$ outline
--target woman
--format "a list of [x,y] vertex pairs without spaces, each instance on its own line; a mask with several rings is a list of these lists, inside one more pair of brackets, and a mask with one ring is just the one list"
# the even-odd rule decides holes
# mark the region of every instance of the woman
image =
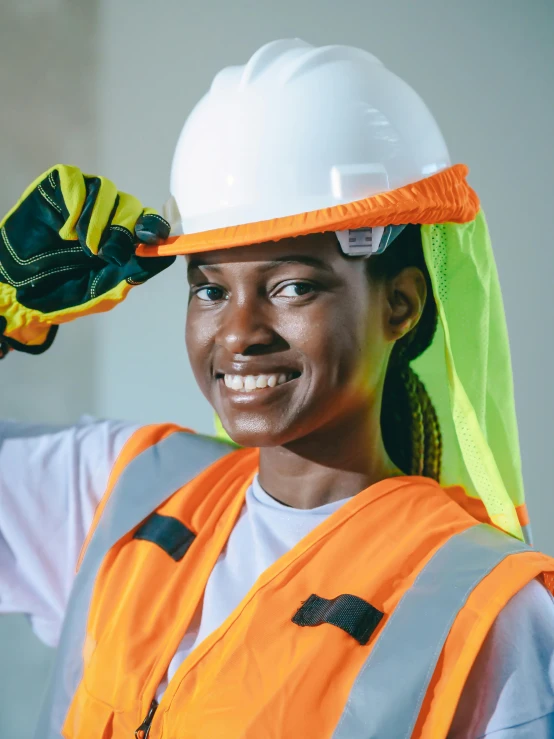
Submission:
[[[57,325],[80,315],[109,308],[181,253],[187,256],[190,289],[186,341],[196,380],[216,411],[225,440],[207,439],[170,425],[134,428],[102,424],[48,433],[6,429],[2,473],[7,505],[0,522],[6,545],[5,610],[26,609],[59,648],[56,669],[38,731],[40,737],[253,737],[549,737],[554,733],[554,692],[549,667],[554,651],[554,606],[549,590],[554,562],[521,542],[525,521],[504,318],[484,219],[461,166],[450,167],[446,148],[434,121],[415,93],[366,52],[348,47],[315,48],[294,39],[267,44],[244,66],[222,71],[188,120],[176,150],[167,223],[106,181],[60,165],[36,180],[3,223],[2,288],[4,349],[39,351],[50,345]],[[69,489],[45,506],[37,491]],[[23,472],[18,460],[31,452],[35,466]],[[82,546],[76,580],[67,570]]]

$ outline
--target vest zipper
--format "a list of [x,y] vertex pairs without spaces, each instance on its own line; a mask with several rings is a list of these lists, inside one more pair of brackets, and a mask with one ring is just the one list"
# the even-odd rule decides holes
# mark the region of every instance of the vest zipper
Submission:
[[156,699],[153,699],[148,712],[146,716],[141,724],[135,731],[135,739],[147,739],[149,735],[152,721],[155,713],[158,707],[158,703]]

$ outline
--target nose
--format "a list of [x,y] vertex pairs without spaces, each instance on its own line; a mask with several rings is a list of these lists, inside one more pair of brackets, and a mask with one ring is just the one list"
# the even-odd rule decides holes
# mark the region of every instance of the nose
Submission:
[[266,310],[257,301],[247,300],[235,301],[231,300],[227,303],[218,333],[217,342],[227,350],[230,354],[248,356],[268,353],[275,350],[282,341],[277,333],[273,328]]

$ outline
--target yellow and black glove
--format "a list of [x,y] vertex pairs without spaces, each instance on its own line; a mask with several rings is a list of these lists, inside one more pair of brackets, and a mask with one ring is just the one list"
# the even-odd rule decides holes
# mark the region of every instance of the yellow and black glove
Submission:
[[109,310],[126,297],[131,287],[143,283],[173,263],[174,257],[141,258],[134,254],[138,243],[157,244],[169,237],[170,225],[153,210],[144,208],[135,197],[117,190],[112,182],[102,177],[84,175],[77,167],[58,165],[43,174],[29,186],[15,206],[0,223],[0,358],[11,348],[34,354],[42,353],[51,345],[59,324],[90,314]]

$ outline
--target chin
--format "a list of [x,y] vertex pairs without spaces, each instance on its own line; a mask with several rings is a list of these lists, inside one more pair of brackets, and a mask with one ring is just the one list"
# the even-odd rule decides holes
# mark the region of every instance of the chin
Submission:
[[268,423],[268,419],[256,415],[248,416],[239,418],[229,419],[220,417],[223,427],[233,442],[243,447],[273,447],[280,446],[290,441],[295,438],[294,428],[285,426],[282,424],[274,424]]

